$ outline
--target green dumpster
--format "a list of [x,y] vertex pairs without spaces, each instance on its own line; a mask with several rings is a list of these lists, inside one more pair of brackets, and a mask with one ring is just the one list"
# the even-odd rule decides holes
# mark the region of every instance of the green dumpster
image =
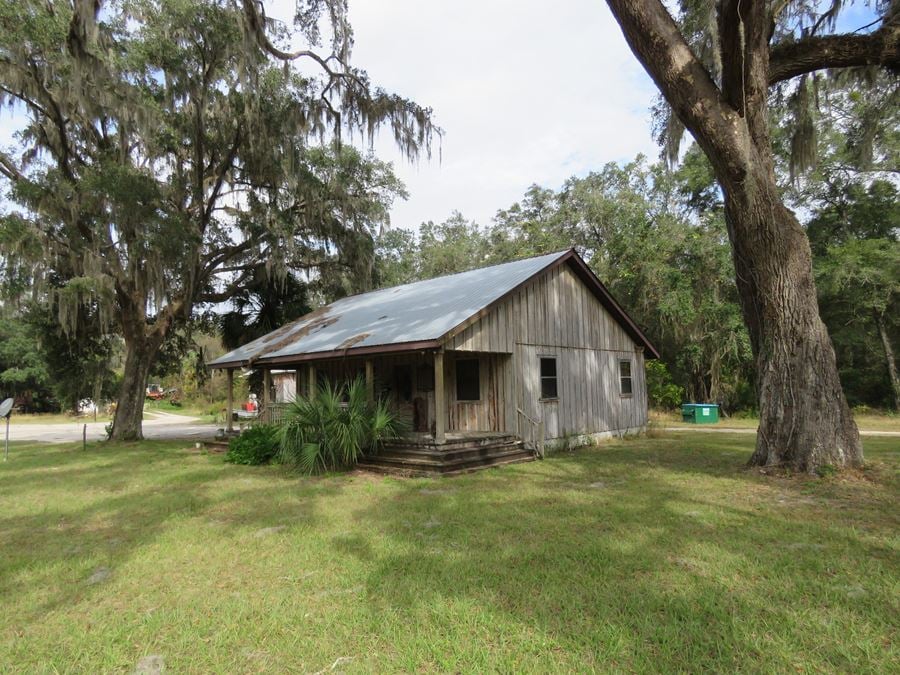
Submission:
[[713,424],[719,422],[719,407],[717,404],[695,403],[686,403],[682,405],[682,417],[684,422],[698,424]]

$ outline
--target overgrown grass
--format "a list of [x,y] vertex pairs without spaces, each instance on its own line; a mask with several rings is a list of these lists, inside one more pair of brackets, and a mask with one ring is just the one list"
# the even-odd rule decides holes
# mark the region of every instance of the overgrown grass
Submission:
[[144,655],[161,654],[169,672],[313,672],[332,667],[349,672],[446,671],[896,672],[900,657],[897,646],[900,528],[897,506],[900,448],[893,438],[865,438],[869,469],[851,477],[818,480],[763,477],[742,468],[751,450],[752,435],[685,433],[624,441],[452,479],[393,479],[360,473],[303,479],[280,468],[233,466],[175,443],[43,447],[16,445],[7,464],[0,463],[0,603],[0,665],[13,672],[128,672]]
[[[900,432],[900,415],[889,413],[867,412],[865,413],[854,413],[854,417],[860,430],[873,431],[885,431]],[[651,423],[660,427],[673,427],[696,428],[697,425],[683,422],[680,412],[668,411],[651,411]],[[708,425],[713,428],[717,427],[741,429],[757,429],[759,424],[759,418],[751,416],[742,416],[740,417],[724,417],[715,425]]]

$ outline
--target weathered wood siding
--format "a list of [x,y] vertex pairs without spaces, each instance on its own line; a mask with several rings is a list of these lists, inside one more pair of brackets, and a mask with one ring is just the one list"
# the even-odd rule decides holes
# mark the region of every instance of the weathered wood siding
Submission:
[[[512,355],[504,371],[496,375],[502,384],[504,418],[507,429],[517,430],[521,424],[516,408],[520,408],[531,417],[544,420],[547,439],[640,427],[647,423],[647,401],[643,353],[613,317],[566,264],[537,278],[447,342],[447,348],[459,352],[498,352]],[[542,402],[540,398],[540,356],[554,356],[557,360],[558,398]],[[619,359],[632,360],[633,393],[629,397],[620,395]]]
[[616,321],[567,265],[562,265],[547,273],[541,275],[449,341],[446,349],[465,351],[513,353],[516,344],[552,345],[624,351],[632,351],[636,345]]
[[[455,353],[449,352],[445,358],[445,397],[448,404],[448,431],[507,431],[507,424],[504,403],[515,394],[513,388],[507,384],[506,379],[512,371],[510,355],[488,354]],[[480,401],[458,401],[456,389],[456,360],[475,358],[479,359]]]
[[[547,439],[560,438],[567,436],[628,429],[645,425],[647,421],[647,405],[643,353],[632,351],[610,351],[550,346],[520,345],[516,355],[521,381],[518,391],[518,406],[534,419],[544,419]],[[558,398],[550,400],[540,400],[540,357],[555,357],[557,362],[557,376]],[[632,394],[624,397],[620,392],[619,360],[632,360]]]

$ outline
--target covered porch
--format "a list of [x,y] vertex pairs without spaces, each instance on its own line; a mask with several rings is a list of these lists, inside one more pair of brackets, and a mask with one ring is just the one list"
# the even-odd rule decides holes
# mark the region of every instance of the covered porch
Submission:
[[[299,396],[309,396],[328,383],[335,385],[357,378],[364,379],[370,400],[386,400],[408,428],[402,442],[423,446],[440,446],[449,443],[509,436],[514,427],[515,413],[513,408],[511,418],[508,404],[515,400],[512,391],[511,355],[505,354],[447,351],[438,349],[324,358],[315,358],[314,354],[293,357],[290,362],[250,363],[252,368],[262,372],[259,420],[274,422],[281,404]],[[233,434],[235,425],[234,378],[235,368],[224,368],[226,372],[227,401],[226,431]]]

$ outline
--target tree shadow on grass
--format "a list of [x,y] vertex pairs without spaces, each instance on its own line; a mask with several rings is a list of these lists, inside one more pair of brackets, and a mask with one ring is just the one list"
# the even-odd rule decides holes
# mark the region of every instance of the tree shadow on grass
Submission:
[[[62,447],[36,453],[0,475],[0,503],[31,499],[24,507],[0,511],[0,536],[5,552],[0,565],[0,599],[14,600],[26,594],[40,599],[16,614],[15,621],[25,624],[40,620],[55,609],[86,602],[109,591],[105,571],[92,583],[97,571],[107,570],[110,582],[143,549],[152,545],[185,521],[190,521],[198,536],[220,539],[243,538],[255,543],[254,532],[285,528],[289,525],[315,526],[317,505],[346,487],[345,482],[324,479],[298,484],[297,476],[271,467],[236,467],[223,464],[220,458],[192,454],[172,443],[145,443],[135,447],[89,448],[87,452]],[[297,499],[298,485],[302,486],[304,495]]]
[[[896,560],[890,547],[825,519],[810,522],[806,507],[772,511],[755,504],[728,505],[722,490],[739,490],[747,478],[719,465],[706,473],[696,458],[678,459],[669,454],[641,468],[615,453],[576,453],[540,464],[518,466],[447,482],[444,494],[412,482],[393,497],[357,513],[361,527],[383,541],[365,583],[372,616],[402,614],[413,626],[425,619],[442,627],[455,655],[435,649],[428,657],[442,668],[491,667],[483,652],[502,654],[502,644],[543,643],[547,653],[535,654],[529,666],[544,668],[583,666],[588,669],[664,670],[677,671],[763,669],[793,669],[799,661],[815,669],[854,669],[871,666],[867,658],[890,638],[891,601],[875,587],[896,577]],[[474,632],[463,623],[469,611],[487,618]],[[372,559],[371,548],[359,542],[345,552],[360,550]],[[857,589],[860,576],[871,580],[870,587]]]

